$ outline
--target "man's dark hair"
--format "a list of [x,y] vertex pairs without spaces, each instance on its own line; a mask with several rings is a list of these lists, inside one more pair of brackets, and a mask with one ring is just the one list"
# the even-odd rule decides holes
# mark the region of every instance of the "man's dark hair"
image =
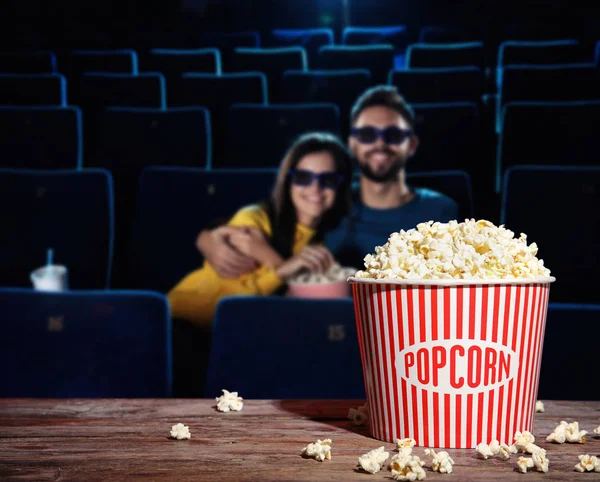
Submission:
[[391,109],[399,113],[414,131],[415,125],[415,117],[412,109],[394,86],[384,85],[378,85],[367,90],[357,99],[352,108],[351,113],[351,127],[353,126],[360,115],[365,109],[376,106],[383,106]]

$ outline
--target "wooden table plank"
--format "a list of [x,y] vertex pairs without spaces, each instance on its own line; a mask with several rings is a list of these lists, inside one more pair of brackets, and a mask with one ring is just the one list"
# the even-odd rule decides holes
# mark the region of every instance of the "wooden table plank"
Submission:
[[[224,414],[216,411],[213,400],[169,399],[101,400],[0,399],[0,480],[127,480],[148,479],[160,481],[223,480],[256,481],[391,480],[391,473],[385,469],[374,475],[357,472],[356,467],[357,456],[382,445],[393,454],[393,444],[380,442],[369,437],[367,427],[356,427],[346,419],[348,408],[360,405],[363,401],[302,401],[246,400],[243,411]],[[600,480],[600,473],[579,473],[573,470],[578,455],[584,453],[600,455],[600,437],[591,435],[586,444],[547,444],[545,438],[561,420],[579,421],[582,428],[590,432],[600,424],[600,402],[545,401],[546,413],[536,414],[534,433],[537,445],[547,449],[551,472],[519,474],[514,469],[517,457],[512,456],[510,461],[478,459],[474,450],[447,449],[456,462],[453,474],[439,474],[431,471],[429,459],[419,446],[413,451],[426,461],[427,479],[473,481],[524,480]],[[319,462],[300,457],[301,448],[318,438],[333,438],[332,461]],[[168,438],[170,427],[178,421],[190,426],[192,440],[178,441]]]

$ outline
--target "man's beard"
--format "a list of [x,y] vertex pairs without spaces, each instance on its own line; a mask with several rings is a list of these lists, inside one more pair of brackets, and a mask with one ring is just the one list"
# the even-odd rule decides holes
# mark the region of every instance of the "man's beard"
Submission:
[[375,173],[366,160],[365,162],[361,162],[356,158],[355,160],[360,170],[361,174],[371,181],[377,183],[387,183],[396,180],[400,171],[406,167],[406,159],[395,154],[389,150],[384,148],[385,149],[377,149],[366,153],[365,158],[368,159],[370,155],[380,152],[384,152],[389,156],[394,156],[395,158],[392,164],[388,169],[388,170],[382,173]]

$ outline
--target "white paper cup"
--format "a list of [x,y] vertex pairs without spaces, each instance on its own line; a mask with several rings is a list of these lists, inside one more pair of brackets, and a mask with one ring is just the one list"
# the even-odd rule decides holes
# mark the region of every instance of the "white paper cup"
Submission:
[[513,444],[515,431],[533,431],[533,418],[537,396],[541,359],[550,284],[555,278],[543,278],[515,280],[382,280],[349,278],[352,288],[365,384],[369,407],[371,435],[376,439],[389,442],[404,438],[413,438],[418,446],[449,448],[473,448],[479,443],[498,439],[500,443]]
[[32,272],[30,276],[34,289],[42,291],[56,292],[63,291],[68,289],[68,282],[67,267],[60,265],[51,265],[39,268]]

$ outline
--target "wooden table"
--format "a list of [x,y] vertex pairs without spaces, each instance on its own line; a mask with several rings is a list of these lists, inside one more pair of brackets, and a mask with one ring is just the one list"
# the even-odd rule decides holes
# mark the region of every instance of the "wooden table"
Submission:
[[[247,400],[242,412],[218,413],[213,400],[181,399],[1,399],[0,404],[0,480],[70,481],[125,480],[287,481],[393,480],[387,467],[375,475],[360,473],[355,469],[358,456],[383,444],[392,454],[393,444],[380,442],[369,437],[367,428],[354,426],[346,417],[349,407],[357,407],[361,401],[303,401]],[[427,480],[483,481],[514,480],[600,480],[600,473],[578,473],[572,469],[581,453],[600,455],[600,437],[591,434],[586,444],[547,444],[545,438],[561,420],[579,421],[581,427],[591,432],[600,424],[600,402],[545,401],[546,413],[537,414],[534,433],[537,437],[536,443],[547,450],[550,461],[550,472],[546,474],[534,472],[523,474],[514,471],[517,456],[503,462],[499,458],[480,460],[473,449],[448,449],[456,463],[452,474],[432,473],[430,459],[424,456],[422,447],[413,451],[426,461]],[[318,439],[333,438],[332,460],[321,462],[300,457],[302,447]],[[189,425],[193,437],[189,440],[178,441],[169,438],[170,426],[179,422]]]

